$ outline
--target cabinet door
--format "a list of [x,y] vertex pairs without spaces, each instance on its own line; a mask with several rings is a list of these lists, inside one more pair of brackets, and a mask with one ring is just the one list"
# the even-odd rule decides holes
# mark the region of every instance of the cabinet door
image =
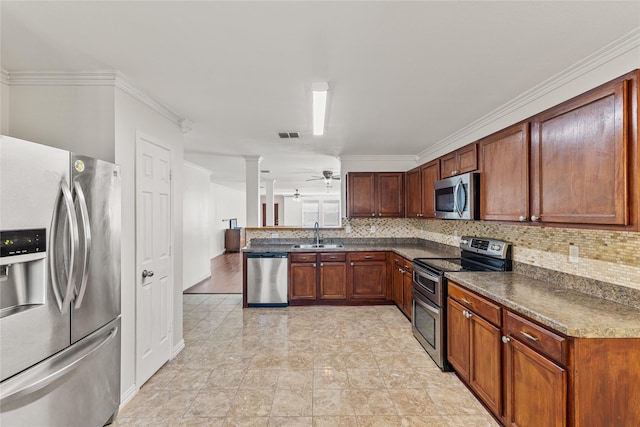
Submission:
[[350,263],[349,272],[349,286],[348,290],[350,299],[357,300],[386,300],[386,261],[370,261],[364,262],[354,261]]
[[533,120],[532,149],[533,198],[532,215],[544,222],[553,222],[624,225],[629,223],[628,198],[626,179],[629,170],[627,140],[628,112],[626,106],[628,96],[627,81],[620,81],[604,86],[541,114]]
[[348,213],[348,217],[368,217],[377,216],[376,206],[375,173],[352,172],[347,175]]
[[480,215],[482,220],[525,221],[529,221],[529,123],[524,123],[509,128],[482,140],[480,144],[480,169],[482,173],[480,177],[481,186],[480,195]]
[[402,259],[398,259],[394,260],[392,276],[392,296],[395,303],[400,309],[404,311],[404,273],[402,267]]
[[419,167],[411,170],[406,173],[406,217],[408,218],[421,217],[423,213],[422,208],[423,203],[422,200],[423,192],[422,194],[421,177],[421,168]]
[[404,178],[405,174],[402,172],[392,172],[388,173],[376,173],[376,182],[377,188],[376,193],[376,197],[378,205],[377,216],[382,217],[405,217],[404,200],[405,196],[404,185]]
[[482,399],[485,403],[498,417],[502,417],[502,383],[501,330],[474,313],[472,311],[469,319],[470,333],[469,384]]
[[470,172],[477,170],[477,143],[473,143],[461,148],[456,151],[457,162],[456,169],[456,174],[460,174]]
[[412,274],[413,274],[411,269],[405,269],[405,272],[403,276],[403,311],[411,321],[412,315],[412,288],[413,284],[412,279]]
[[347,271],[346,262],[324,262],[320,264],[320,291],[319,298],[325,300],[346,300],[347,296]]
[[456,175],[456,169],[457,165],[456,156],[456,151],[440,157],[440,174],[441,178],[445,178],[450,177]]
[[316,263],[290,263],[289,298],[291,300],[315,300],[317,292],[316,289],[317,280]]
[[517,340],[512,336],[506,351],[507,362],[506,367],[507,425],[523,427],[563,427],[567,425],[567,374],[565,370]]
[[469,321],[463,313],[467,309],[450,298],[447,301],[448,306],[447,319],[447,344],[448,360],[461,377],[465,379],[469,379],[470,331]]
[[421,174],[421,187],[422,195],[421,199],[422,203],[421,213],[423,218],[434,218],[435,216],[434,183],[440,179],[440,164],[438,159],[423,165],[420,167]]

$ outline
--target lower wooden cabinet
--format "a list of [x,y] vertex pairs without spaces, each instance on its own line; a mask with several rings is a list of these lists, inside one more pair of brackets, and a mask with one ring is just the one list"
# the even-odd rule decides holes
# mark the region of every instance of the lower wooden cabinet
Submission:
[[329,260],[322,260],[325,254],[321,254],[319,277],[319,300],[347,300],[347,265],[343,256],[341,261],[331,261],[332,254],[325,257]]
[[[640,392],[640,338],[586,338],[566,337],[449,281],[448,314],[448,360],[465,383],[503,425],[523,427],[622,427],[638,425],[640,418],[640,406],[631,403]],[[496,324],[495,319],[500,319],[500,325]]]
[[387,287],[387,261],[385,252],[359,252],[348,254],[348,298],[351,300],[384,300],[391,299]]
[[289,272],[289,301],[304,300],[316,300],[317,296],[317,257],[315,253],[298,253],[290,255]]
[[403,257],[396,255],[393,256],[392,275],[392,295],[394,303],[400,308],[407,317],[411,320],[412,310],[412,276],[413,272],[411,262]]

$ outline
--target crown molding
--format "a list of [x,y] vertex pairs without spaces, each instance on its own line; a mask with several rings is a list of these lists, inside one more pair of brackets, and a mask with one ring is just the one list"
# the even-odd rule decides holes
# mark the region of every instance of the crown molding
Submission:
[[112,86],[120,89],[142,103],[160,114],[175,124],[180,127],[185,119],[176,114],[129,83],[120,73],[111,70],[89,71],[72,72],[64,71],[9,71],[2,69],[2,83],[12,86]]
[[0,68],[0,83],[2,84],[9,85],[9,73],[7,70]]
[[398,162],[414,162],[417,160],[417,156],[413,155],[342,155],[337,157],[341,161],[375,161]]
[[553,91],[621,56],[632,50],[640,47],[640,26],[603,47],[592,54],[574,64],[499,107],[463,128],[443,139],[437,143],[417,154],[418,161],[422,161],[448,147],[450,152],[451,147],[455,142],[463,140],[468,136],[505,116],[514,112]]

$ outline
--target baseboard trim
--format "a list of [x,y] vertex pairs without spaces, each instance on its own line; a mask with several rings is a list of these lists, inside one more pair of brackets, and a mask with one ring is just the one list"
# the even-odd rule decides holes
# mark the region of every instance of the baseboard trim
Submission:
[[125,407],[128,402],[132,400],[139,391],[139,387],[138,387],[134,384],[120,396],[120,403],[119,410],[121,410]]
[[183,339],[174,346],[172,351],[171,360],[178,356],[179,353],[186,347],[184,339]]

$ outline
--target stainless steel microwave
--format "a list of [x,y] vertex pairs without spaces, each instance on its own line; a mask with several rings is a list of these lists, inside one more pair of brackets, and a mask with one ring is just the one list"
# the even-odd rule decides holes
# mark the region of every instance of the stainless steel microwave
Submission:
[[471,220],[479,218],[479,173],[475,172],[471,172],[437,181],[434,185],[435,215],[437,218],[448,219],[456,219]]

